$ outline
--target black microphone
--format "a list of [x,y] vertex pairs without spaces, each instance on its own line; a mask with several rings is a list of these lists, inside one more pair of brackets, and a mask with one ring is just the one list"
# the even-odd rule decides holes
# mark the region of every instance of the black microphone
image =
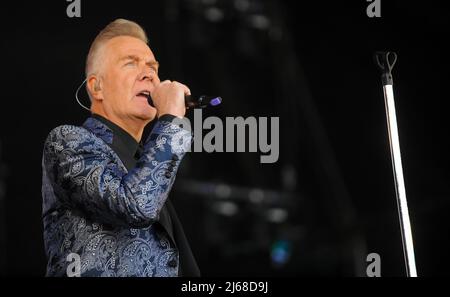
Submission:
[[[215,106],[219,105],[223,101],[221,97],[210,96],[204,95],[197,97],[192,96],[194,95],[185,95],[185,104],[186,108],[190,109],[193,108],[204,108],[208,106]],[[151,95],[149,95],[148,98],[148,103],[153,107],[155,107],[152,100]]]

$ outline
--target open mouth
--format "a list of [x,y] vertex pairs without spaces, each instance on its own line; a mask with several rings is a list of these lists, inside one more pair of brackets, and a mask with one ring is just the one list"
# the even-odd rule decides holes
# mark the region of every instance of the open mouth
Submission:
[[150,97],[150,92],[148,91],[142,91],[140,92],[135,96],[140,97],[147,99],[151,98]]
[[154,106],[151,96],[150,91],[146,90],[144,90],[140,92],[135,96],[138,97],[142,98],[146,100],[147,100],[148,104],[153,107],[154,107]]

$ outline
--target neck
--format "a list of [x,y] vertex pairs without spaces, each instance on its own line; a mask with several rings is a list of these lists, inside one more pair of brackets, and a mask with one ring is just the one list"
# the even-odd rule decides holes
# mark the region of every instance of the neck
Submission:
[[91,112],[99,115],[107,119],[117,125],[123,129],[128,133],[138,142],[140,142],[145,127],[147,123],[143,120],[130,118],[123,119],[112,114],[108,114],[101,109],[91,108]]

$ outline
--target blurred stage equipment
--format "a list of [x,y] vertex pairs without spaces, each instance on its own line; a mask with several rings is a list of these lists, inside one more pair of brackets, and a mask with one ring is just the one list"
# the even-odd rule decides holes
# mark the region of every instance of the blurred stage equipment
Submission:
[[[210,242],[201,248],[211,247],[214,252],[223,252],[232,257],[222,259],[231,267],[231,261],[253,261],[261,265],[261,251],[277,269],[271,273],[293,275],[327,275],[332,274],[366,276],[366,240],[357,216],[356,209],[344,179],[331,142],[309,87],[289,24],[289,14],[281,1],[271,0],[166,0],[166,15],[167,41],[166,51],[170,72],[181,78],[185,76],[194,82],[195,76],[188,72],[183,74],[183,67],[193,67],[204,76],[198,84],[209,84],[230,100],[220,108],[221,115],[254,113],[283,115],[280,134],[280,153],[283,157],[270,173],[242,153],[234,156],[242,171],[233,174],[212,174],[210,181],[217,181],[218,185],[204,180],[187,180],[184,185],[180,176],[176,184],[182,197],[190,196],[201,197],[199,204],[206,209],[204,222],[213,238],[203,237],[199,239]],[[202,56],[201,63],[194,63],[181,58],[186,52],[189,59],[193,54]],[[262,272],[264,268],[248,265],[242,269],[248,273]],[[262,88],[255,81],[264,83],[265,94],[255,94],[254,88]],[[248,186],[242,184],[238,177],[244,177]],[[294,126],[300,133],[289,133]],[[217,156],[217,163],[223,158]],[[196,160],[197,167],[202,161]]]
[[413,241],[406,196],[403,173],[399,140],[394,98],[393,89],[393,80],[391,72],[397,59],[396,52],[375,52],[375,58],[376,62],[381,71],[381,76],[385,101],[386,114],[390,145],[391,156],[393,169],[397,201],[404,254],[407,274],[408,277],[417,277],[414,253]]
[[[291,216],[298,215],[295,209],[296,203],[303,198],[288,191],[276,191],[268,189],[233,185],[220,182],[208,182],[192,179],[180,179],[175,187],[184,194],[188,194],[200,198],[204,198],[204,206],[208,209],[204,225],[207,225],[211,232],[204,232],[204,241],[208,244],[222,247],[225,251],[223,255],[229,258],[241,256],[247,253],[256,253],[264,250],[269,257],[274,269],[280,269],[287,265],[292,255],[292,246],[297,243],[303,236],[303,226],[293,223]],[[238,230],[231,227],[236,225],[240,226]],[[211,231],[215,229],[221,232]],[[238,238],[243,234],[243,238]]]

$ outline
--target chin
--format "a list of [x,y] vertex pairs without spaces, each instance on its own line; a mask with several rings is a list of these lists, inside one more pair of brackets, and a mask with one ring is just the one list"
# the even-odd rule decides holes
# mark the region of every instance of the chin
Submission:
[[155,109],[151,107],[150,108],[145,110],[141,110],[135,113],[135,116],[141,120],[149,122],[153,120],[156,116],[156,109]]

